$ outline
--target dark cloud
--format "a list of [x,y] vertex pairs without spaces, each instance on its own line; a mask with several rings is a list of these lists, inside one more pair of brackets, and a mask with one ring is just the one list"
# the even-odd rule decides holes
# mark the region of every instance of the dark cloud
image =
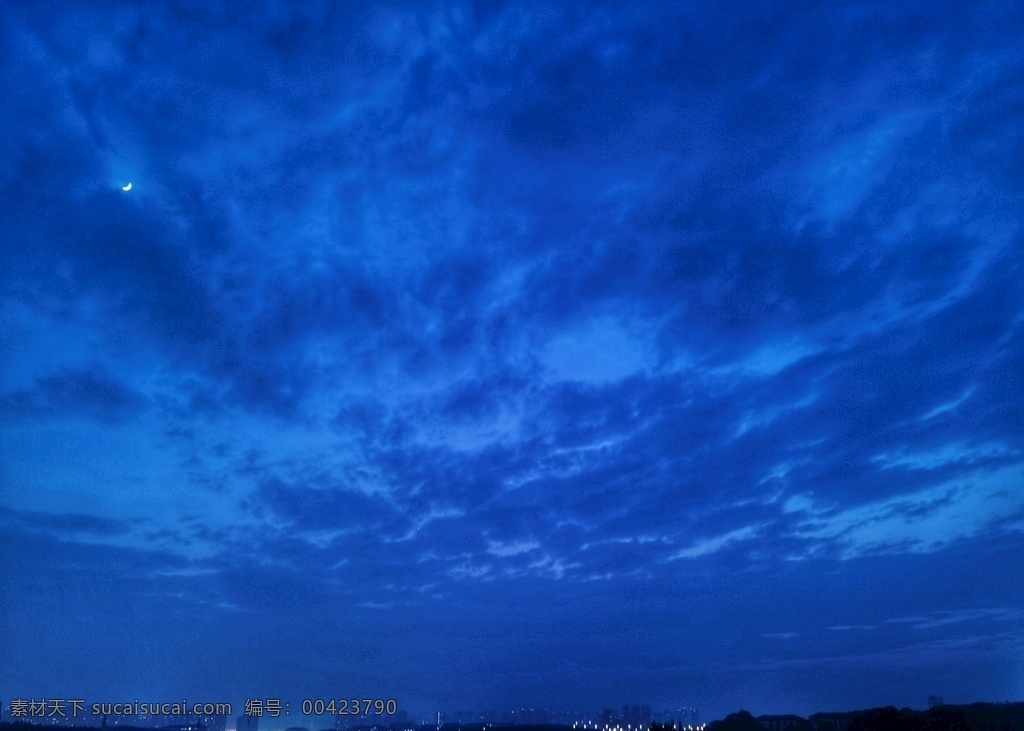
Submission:
[[127,533],[137,521],[103,518],[86,514],[51,514],[29,511],[17,511],[7,508],[1,508],[0,513],[7,523],[31,530],[40,531],[56,536],[79,533],[103,535],[113,535]]
[[289,486],[278,480],[270,480],[259,487],[259,497],[274,512],[286,520],[308,529],[333,528],[344,530],[349,526],[356,525],[363,529],[372,529],[378,520],[386,519],[387,502],[376,500],[354,491],[329,487],[325,489],[301,486]]
[[74,418],[82,416],[108,422],[120,421],[138,415],[148,404],[145,396],[121,382],[110,377],[102,368],[92,370],[66,370],[57,374],[37,379],[32,388],[12,391],[0,396],[0,409],[7,420],[46,419]]

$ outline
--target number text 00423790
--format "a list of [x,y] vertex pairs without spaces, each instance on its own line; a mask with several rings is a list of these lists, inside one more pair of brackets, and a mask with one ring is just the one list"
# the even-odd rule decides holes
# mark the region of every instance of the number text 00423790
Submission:
[[303,699],[301,706],[301,712],[305,715],[344,715],[367,716],[396,715],[398,708],[395,699],[349,698],[351,699]]

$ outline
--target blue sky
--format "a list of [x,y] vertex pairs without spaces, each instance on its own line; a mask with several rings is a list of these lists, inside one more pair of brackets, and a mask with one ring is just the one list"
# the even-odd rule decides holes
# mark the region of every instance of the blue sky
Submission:
[[354,4],[198,2],[0,5],[0,247],[0,447],[0,690],[4,697],[194,699],[384,697],[423,714],[440,708],[700,706],[708,717],[746,707],[758,713],[922,704],[932,692],[954,702],[1024,698],[1024,258],[1020,214],[1024,207],[1024,13],[1014,3]]

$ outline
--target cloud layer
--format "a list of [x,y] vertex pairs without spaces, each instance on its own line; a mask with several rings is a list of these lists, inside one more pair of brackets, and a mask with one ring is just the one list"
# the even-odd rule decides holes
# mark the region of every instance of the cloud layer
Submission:
[[0,7],[4,138],[0,140],[3,486],[2,687],[26,696],[310,697],[372,692],[424,713],[442,707],[657,705],[807,711],[830,707],[1020,697],[1024,596],[1017,576],[1024,539],[1024,297],[1020,219],[1024,46],[1013,30],[1024,18],[1004,4],[796,4],[404,6],[202,3]]

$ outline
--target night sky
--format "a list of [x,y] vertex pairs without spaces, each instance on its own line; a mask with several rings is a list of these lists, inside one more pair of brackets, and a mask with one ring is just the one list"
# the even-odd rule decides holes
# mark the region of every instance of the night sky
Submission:
[[890,704],[923,707],[930,693],[952,702],[1023,699],[1024,683],[1024,9],[1016,2],[397,4],[220,1],[0,3],[0,449],[0,697],[85,698],[88,702],[389,697],[414,714],[454,708],[698,706],[706,720],[736,710],[806,713]]

